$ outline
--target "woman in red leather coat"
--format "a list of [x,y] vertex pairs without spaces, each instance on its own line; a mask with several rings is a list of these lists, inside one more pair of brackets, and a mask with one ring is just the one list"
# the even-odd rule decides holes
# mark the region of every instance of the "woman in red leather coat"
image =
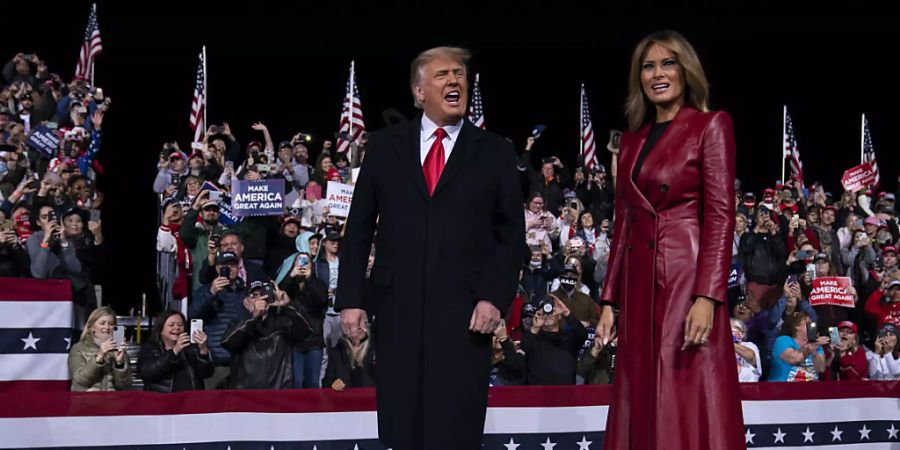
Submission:
[[649,35],[638,44],[632,58],[626,111],[631,131],[622,135],[616,192],[613,247],[601,300],[603,307],[599,328],[601,338],[608,342],[613,335],[614,305],[619,306],[617,366],[603,448],[607,450],[743,449],[745,442],[733,344],[729,326],[726,291],[735,218],[735,150],[731,117],[723,112],[708,111],[708,84],[694,49],[679,33],[664,31]]

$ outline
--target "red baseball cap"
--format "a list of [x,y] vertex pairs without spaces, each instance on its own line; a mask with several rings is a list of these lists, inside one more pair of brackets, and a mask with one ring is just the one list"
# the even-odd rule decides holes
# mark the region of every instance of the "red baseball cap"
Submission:
[[858,334],[858,329],[857,325],[850,321],[843,321],[839,323],[838,323],[837,327],[838,329],[845,328],[849,328],[856,334]]
[[897,255],[897,248],[893,246],[886,246],[882,248],[882,255],[883,255],[890,252],[891,253],[895,253],[893,254]]

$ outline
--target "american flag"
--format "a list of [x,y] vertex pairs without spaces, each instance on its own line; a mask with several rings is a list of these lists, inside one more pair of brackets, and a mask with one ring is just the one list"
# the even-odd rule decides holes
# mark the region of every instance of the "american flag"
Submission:
[[784,108],[784,133],[783,137],[784,145],[783,157],[790,160],[791,178],[803,182],[803,166],[800,157],[795,134],[793,128],[791,119],[786,106]]
[[0,278],[0,325],[0,394],[16,392],[68,392],[70,384],[67,361],[68,351],[77,341],[72,333],[73,307],[70,281],[61,279],[39,280],[15,278]]
[[193,96],[190,121],[190,126],[194,133],[194,142],[198,142],[202,141],[206,128],[205,118],[206,100],[205,56],[205,47],[204,51],[200,53],[197,75]]
[[79,59],[76,68],[75,77],[86,80],[93,84],[94,68],[94,60],[97,55],[101,53],[102,49],[100,34],[96,17],[96,4],[93,4],[89,16],[88,22],[79,54]]
[[341,153],[347,152],[350,148],[351,142],[355,141],[365,132],[365,128],[358,87],[355,76],[355,62],[351,62],[350,74],[348,79],[345,98],[344,98],[339,128],[341,134],[348,133],[350,137],[350,141],[339,137],[337,144],[337,151]]
[[471,102],[469,106],[468,118],[474,125],[483,129],[485,128],[482,99],[481,96],[479,79],[480,75],[476,74],[472,93]]
[[875,175],[873,185],[877,187],[880,181],[880,173],[877,165],[876,158],[867,119],[863,114],[863,163],[869,162]]
[[592,123],[589,110],[588,102],[584,86],[582,83],[581,88],[581,141],[582,147],[581,154],[584,167],[591,170],[597,163],[595,148],[594,134],[592,128]]

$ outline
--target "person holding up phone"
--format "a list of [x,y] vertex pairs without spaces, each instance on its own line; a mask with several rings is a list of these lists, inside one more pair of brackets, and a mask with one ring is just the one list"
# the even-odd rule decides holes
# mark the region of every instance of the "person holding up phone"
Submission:
[[880,327],[879,332],[874,344],[874,352],[868,353],[869,375],[870,379],[875,380],[896,380],[900,379],[900,349],[897,344],[897,339],[900,334],[900,330],[897,325],[890,323],[886,323]]
[[78,342],[73,345],[69,352],[67,363],[72,381],[71,390],[75,392],[84,391],[108,391],[125,390],[131,387],[132,381],[132,374],[124,343],[116,343],[113,339],[113,329],[116,325],[116,314],[110,307],[102,307],[94,310],[87,319],[86,325]]
[[822,346],[830,343],[830,338],[823,336],[817,336],[809,331],[815,329],[809,315],[803,312],[798,312],[785,316],[781,329],[781,334],[775,342],[771,359],[772,367],[768,381],[793,382],[818,381],[820,376],[826,369],[825,355]]
[[767,372],[771,365],[772,356],[776,340],[778,337],[785,321],[790,317],[797,313],[803,312],[814,321],[818,320],[817,313],[811,305],[803,297],[797,274],[791,274],[787,279],[783,286],[783,294],[772,308],[769,310],[765,324],[765,350],[763,353],[763,363],[764,371]]
[[293,368],[293,388],[320,388],[320,379],[325,346],[323,326],[328,298],[328,286],[314,274],[315,267],[311,255],[305,252],[300,252],[295,257],[293,266],[288,275],[281,282],[279,286],[291,300],[291,306],[302,313],[309,323],[312,331],[308,337],[294,344],[292,352]]
[[779,226],[773,220],[773,212],[763,204],[760,204],[757,209],[752,231],[743,234],[740,239],[739,248],[739,258],[743,263],[744,272],[747,280],[747,304],[754,313],[772,306],[777,300],[780,293],[779,285],[781,282],[779,278],[787,255],[786,243],[779,232]]
[[556,221],[552,214],[545,209],[545,199],[537,192],[530,194],[526,203],[525,211],[526,243],[531,246],[551,245],[551,236],[558,232]]
[[215,367],[210,354],[207,335],[201,330],[196,331],[192,337],[186,332],[184,316],[180,312],[171,310],[160,313],[154,320],[154,326],[149,340],[142,345],[138,361],[138,372],[144,383],[144,391],[167,393],[204,389],[204,379],[213,376]]
[[[837,325],[840,340],[836,342],[831,342],[828,361],[828,366],[837,371],[837,375],[836,379],[842,381],[865,380],[869,379],[868,368],[868,363],[866,353],[866,349],[860,345],[857,325],[850,321],[843,321]],[[830,364],[833,359],[836,364]]]
[[222,347],[226,349],[232,354],[231,369],[228,384],[229,389],[285,389],[293,387],[292,352],[293,346],[305,340],[312,332],[312,327],[302,313],[293,307],[287,294],[272,283],[257,280],[250,283],[249,291],[243,302],[245,307],[252,313],[250,318],[232,322],[221,342]]

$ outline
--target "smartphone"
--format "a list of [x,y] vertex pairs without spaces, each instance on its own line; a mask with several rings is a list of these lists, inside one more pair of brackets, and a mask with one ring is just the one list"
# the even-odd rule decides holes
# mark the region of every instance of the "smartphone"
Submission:
[[267,164],[257,164],[257,172],[261,175],[266,175],[268,174],[270,170],[270,166]]
[[114,327],[113,334],[114,343],[121,344],[125,342],[125,327],[118,325]]
[[831,341],[832,344],[836,345],[840,343],[840,336],[839,331],[837,327],[829,327],[829,334]]
[[228,267],[221,267],[219,272],[219,276],[225,278],[230,278],[230,268]]
[[301,254],[298,258],[297,263],[298,267],[306,267],[309,263],[309,259],[307,255],[305,255]]
[[816,341],[818,337],[817,329],[816,324],[815,322],[811,322],[807,324],[807,341],[811,343]]
[[797,283],[798,278],[797,275],[793,274],[792,274],[787,277],[788,284],[789,283]]
[[209,194],[209,198],[208,196],[209,201],[213,201],[218,202],[221,200],[222,194],[220,191],[210,191]]
[[803,260],[808,259],[813,256],[812,252],[810,251],[802,250],[798,250],[795,255],[795,257],[799,260]]
[[99,210],[94,209],[90,210],[90,221],[95,222],[97,222],[101,220],[101,211]]
[[234,165],[233,161],[230,161],[226,160],[224,164],[226,169],[231,170],[233,171],[234,167]]
[[811,263],[806,265],[806,273],[809,277],[811,281],[815,279],[816,277],[816,267],[814,263]]
[[190,339],[191,343],[196,343],[194,336],[195,332],[199,331],[203,331],[203,319],[191,319],[190,324]]

